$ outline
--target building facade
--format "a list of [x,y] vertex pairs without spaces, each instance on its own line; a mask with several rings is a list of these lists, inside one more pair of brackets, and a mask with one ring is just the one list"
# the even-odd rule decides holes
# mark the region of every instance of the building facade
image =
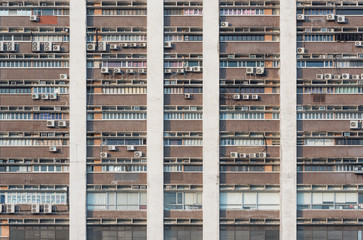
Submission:
[[362,129],[363,99],[363,2],[356,0],[205,0],[186,1],[182,0],[5,0],[0,5],[0,239],[142,240],[147,239],[186,240],[238,240],[295,240],[362,240],[363,222],[363,133]]

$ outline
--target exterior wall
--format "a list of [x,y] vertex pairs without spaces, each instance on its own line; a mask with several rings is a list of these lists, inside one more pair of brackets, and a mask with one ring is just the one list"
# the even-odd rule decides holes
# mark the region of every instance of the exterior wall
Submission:
[[[362,235],[360,212],[363,208],[362,167],[362,66],[361,5],[352,2],[266,1],[243,2],[234,0],[160,1],[56,1],[1,2],[0,44],[14,41],[17,49],[0,51],[0,208],[0,239],[35,239],[44,233],[55,239],[102,239],[112,236],[116,239],[132,238],[221,239],[353,239],[360,239]],[[59,51],[45,51],[45,44],[49,41],[60,47]],[[39,214],[34,209],[32,195],[39,200]],[[15,213],[5,212],[9,204],[15,204]],[[44,212],[47,206],[43,199],[51,203],[52,213]],[[39,21],[30,21],[30,14],[40,14]],[[40,51],[33,50],[33,42],[41,42]],[[56,92],[56,100],[43,99]],[[328,14],[335,14],[335,20],[328,20]],[[358,121],[358,128],[351,128],[353,121]],[[337,21],[340,16],[345,16],[346,22]],[[342,79],[343,74],[350,74],[349,79]]]

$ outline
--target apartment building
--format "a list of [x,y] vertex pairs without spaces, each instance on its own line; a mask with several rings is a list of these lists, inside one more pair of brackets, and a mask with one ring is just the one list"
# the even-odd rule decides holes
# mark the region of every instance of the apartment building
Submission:
[[5,0],[0,5],[0,239],[142,240],[146,239],[189,240],[211,239],[288,240],[362,240],[363,172],[362,108],[363,58],[363,2],[332,0],[207,0]]

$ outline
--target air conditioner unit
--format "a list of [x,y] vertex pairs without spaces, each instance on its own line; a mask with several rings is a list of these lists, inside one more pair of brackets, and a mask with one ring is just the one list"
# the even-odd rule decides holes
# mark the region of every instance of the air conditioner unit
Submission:
[[249,153],[248,156],[249,154],[249,158],[256,158],[257,156],[257,154],[255,153]]
[[335,15],[333,14],[328,14],[326,17],[327,21],[334,21],[335,19]]
[[33,109],[33,111],[40,111],[40,106],[34,106]]
[[49,94],[49,99],[52,100],[57,100],[58,98],[58,94],[56,93],[51,93],[53,94]]
[[137,43],[130,43],[130,47],[132,47],[136,48],[137,47]]
[[361,41],[356,41],[355,44],[356,47],[363,47],[363,42]]
[[303,14],[297,14],[297,20],[301,21],[305,20],[305,15]]
[[363,79],[363,74],[361,74],[360,78]]
[[349,80],[350,78],[350,74],[346,73],[343,73],[342,75],[342,79],[345,80]]
[[187,72],[192,72],[193,68],[191,67],[186,67],[185,70]]
[[128,74],[134,73],[134,70],[132,69],[126,69],[126,73],[130,73]]
[[134,153],[134,157],[137,158],[142,157],[143,154],[142,151],[135,151]]
[[31,213],[39,213],[40,211],[40,205],[38,204],[31,204]]
[[102,67],[101,69],[101,73],[106,74],[110,73],[109,72],[109,68],[107,67]]
[[241,95],[239,94],[234,94],[233,97],[234,100],[240,100],[241,99]]
[[360,79],[360,75],[352,75],[352,79],[355,80],[359,80]]
[[247,154],[245,153],[239,153],[239,158],[247,158]]
[[33,22],[38,22],[39,20],[39,16],[37,15],[31,15],[30,17],[30,21]]
[[54,153],[58,151],[57,147],[53,146],[49,147],[49,152],[53,152]]
[[60,45],[54,45],[52,46],[53,52],[60,52],[61,50],[61,49]]
[[134,145],[128,145],[127,147],[127,151],[135,151],[136,150]]
[[351,136],[350,132],[343,132],[343,136],[346,137],[347,137]]
[[341,78],[341,76],[339,75],[334,75],[334,80],[340,80]]
[[233,158],[238,158],[239,156],[238,152],[230,152],[230,157]]
[[147,46],[147,44],[145,43],[141,43],[140,42],[139,47],[142,47],[143,48]]
[[96,44],[94,43],[88,43],[87,46],[87,51],[96,51]]
[[164,73],[171,73],[173,71],[170,69],[164,69]]
[[252,95],[252,100],[258,100],[259,99],[259,95],[255,94]]
[[3,42],[0,42],[0,52],[4,52],[5,50],[4,46],[5,46]]
[[108,155],[107,152],[100,152],[100,157],[103,158],[107,158]]
[[249,74],[254,74],[254,68],[250,67],[248,68],[246,68],[246,73]]
[[184,69],[177,69],[177,73],[184,73]]
[[360,122],[355,120],[354,121],[350,121],[350,129],[360,129]]
[[105,42],[98,42],[97,49],[99,51],[107,51],[107,43]]
[[49,94],[42,94],[41,97],[42,100],[48,100],[49,98]]
[[268,157],[267,156],[266,152],[259,152],[261,153],[257,153],[257,157],[262,158]]
[[62,80],[64,80],[68,79],[68,75],[66,74],[60,74],[59,78]]
[[319,80],[323,80],[324,78],[324,74],[316,74],[316,79]]
[[116,44],[111,44],[110,47],[111,50],[117,50],[118,49],[118,45]]
[[325,73],[324,75],[324,79],[327,80],[331,80],[332,78],[332,74],[328,73]]
[[51,52],[53,49],[53,43],[51,42],[44,42],[43,47],[44,45],[44,51],[47,52]]
[[229,22],[221,22],[221,28],[225,28],[229,27]]
[[189,93],[185,93],[184,95],[184,99],[192,99],[192,95]]
[[7,51],[11,52],[15,52],[16,50],[16,46],[15,42],[8,42],[6,43]]
[[63,120],[59,120],[61,121],[58,121],[58,127],[64,128],[67,127],[67,121]]
[[300,54],[304,54],[305,52],[305,48],[300,47],[298,48],[297,49],[297,53]]
[[121,74],[122,73],[122,69],[120,68],[114,68],[113,72],[116,74]]
[[32,52],[40,52],[41,51],[41,47],[40,42],[32,42]]
[[197,111],[197,107],[195,106],[191,106],[190,109],[192,111]]
[[121,47],[128,47],[128,43],[121,43]]
[[138,73],[143,74],[145,73],[145,69],[138,69]]
[[345,23],[346,21],[346,20],[345,16],[340,16],[342,15],[338,16],[337,17],[337,22],[340,23]]
[[117,150],[116,146],[112,145],[110,145],[109,147],[108,145],[108,150],[111,151],[117,151]]
[[335,32],[335,29],[333,28],[327,28],[327,32],[331,32],[329,33]]
[[6,203],[5,208],[6,213],[15,213],[15,204],[7,204]]
[[56,126],[55,121],[56,120],[47,120],[47,122],[46,126],[50,128],[54,128]]
[[243,94],[242,97],[243,100],[249,100],[250,98],[250,96],[246,94]]
[[48,214],[52,213],[52,204],[44,204],[44,211],[43,209],[44,213]]
[[38,100],[40,98],[39,94],[37,94],[33,93],[32,96],[33,101],[34,100]]
[[201,67],[199,66],[194,66],[192,69],[193,72],[201,72]]
[[172,42],[164,42],[164,48],[172,48]]

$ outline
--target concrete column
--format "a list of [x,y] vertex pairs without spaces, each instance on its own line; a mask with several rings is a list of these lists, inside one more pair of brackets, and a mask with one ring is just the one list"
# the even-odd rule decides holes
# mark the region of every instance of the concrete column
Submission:
[[163,116],[164,100],[163,89],[164,67],[164,39],[164,13],[163,0],[154,0],[148,1],[147,12],[147,89],[147,175],[147,233],[148,239],[163,239],[164,232],[163,221],[164,216],[163,213],[163,159],[164,155],[163,140],[164,121]]
[[296,170],[297,159],[296,133],[297,129],[296,124],[296,80],[297,76],[296,63],[296,1],[286,0],[280,0],[280,7],[280,62],[281,60],[280,69],[280,137],[280,155],[281,159],[280,168],[280,239],[285,240],[287,239],[292,240],[296,239],[296,210],[296,182],[297,177]]
[[86,0],[71,0],[70,3],[70,175],[69,197],[70,205],[70,212],[69,216],[70,222],[70,240],[82,240],[86,239],[86,170],[87,144],[86,133],[87,115],[86,111],[87,99],[86,79],[87,75],[86,48]]
[[219,0],[209,0],[203,2],[203,239],[208,240],[219,240]]

